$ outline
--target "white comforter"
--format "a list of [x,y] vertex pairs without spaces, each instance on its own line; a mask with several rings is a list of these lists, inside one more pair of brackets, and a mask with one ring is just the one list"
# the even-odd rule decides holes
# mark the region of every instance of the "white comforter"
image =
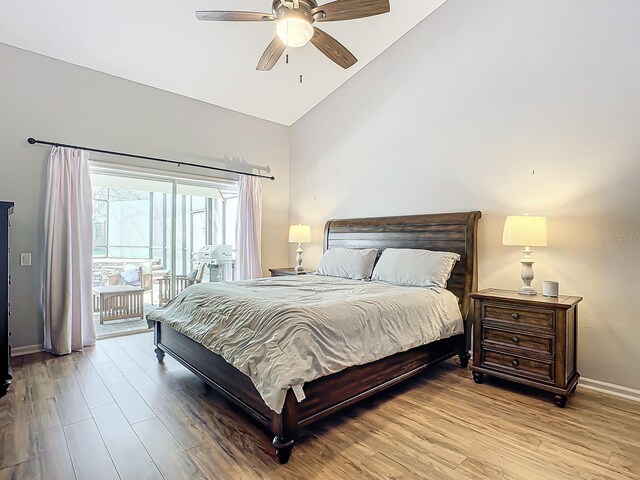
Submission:
[[304,398],[303,383],[343,370],[351,366],[368,363],[406,350],[463,332],[463,324],[456,297],[449,291],[436,292],[426,288],[394,286],[380,282],[367,282],[313,275],[306,275],[224,283],[208,283],[191,286],[178,295],[170,304],[147,315],[147,319],[164,323],[216,353],[249,377],[268,406],[277,413],[281,412],[287,390],[292,387],[299,401]]

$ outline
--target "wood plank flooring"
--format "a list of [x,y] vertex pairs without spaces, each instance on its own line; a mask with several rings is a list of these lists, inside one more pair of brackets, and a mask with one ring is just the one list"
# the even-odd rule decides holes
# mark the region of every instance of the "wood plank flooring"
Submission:
[[431,479],[435,480],[516,479],[552,480],[565,479],[640,479],[640,404],[579,388],[565,410],[557,409],[546,395],[497,381],[474,385],[469,372],[458,368],[452,360],[390,391],[351,408],[303,431],[289,464],[281,467],[275,460],[269,436],[213,392],[208,392],[197,378],[167,355],[162,366],[154,357],[151,333],[100,341],[97,346],[62,358],[40,353],[15,359],[14,380],[10,393],[0,400],[0,480],[9,479],[237,479]]

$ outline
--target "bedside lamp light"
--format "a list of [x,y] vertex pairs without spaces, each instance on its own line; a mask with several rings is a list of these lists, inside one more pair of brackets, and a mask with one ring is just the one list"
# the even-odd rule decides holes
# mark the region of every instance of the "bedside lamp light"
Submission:
[[296,252],[296,260],[297,264],[295,268],[296,271],[303,271],[302,262],[302,255],[303,251],[301,243],[309,243],[311,240],[310,230],[310,226],[298,224],[299,225],[291,225],[289,232],[289,243],[296,243],[298,244]]
[[534,277],[532,266],[534,261],[531,255],[532,252],[531,247],[547,247],[547,221],[546,217],[523,215],[521,216],[507,216],[504,226],[502,244],[508,246],[521,246],[525,248],[521,252],[525,255],[521,258],[522,268],[521,278],[524,284],[518,291],[519,294],[526,295],[536,295],[537,293],[535,289],[531,287],[531,283]]

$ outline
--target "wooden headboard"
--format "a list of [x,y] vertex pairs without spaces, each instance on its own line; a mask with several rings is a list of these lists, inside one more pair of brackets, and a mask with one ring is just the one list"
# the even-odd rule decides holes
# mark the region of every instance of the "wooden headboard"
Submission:
[[325,251],[331,248],[377,248],[381,252],[386,248],[410,248],[454,252],[461,255],[461,259],[456,264],[446,287],[459,298],[462,315],[466,319],[469,312],[470,300],[469,295],[477,284],[477,226],[482,212],[473,211],[471,212],[349,219],[328,221],[325,226],[323,247]]

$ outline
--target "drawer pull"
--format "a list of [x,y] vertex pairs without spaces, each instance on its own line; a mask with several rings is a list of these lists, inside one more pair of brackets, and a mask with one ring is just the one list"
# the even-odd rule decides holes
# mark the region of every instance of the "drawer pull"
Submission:
[[516,344],[519,343],[519,338],[515,336],[511,338],[512,342]]
[[516,320],[521,316],[517,313],[514,313],[510,316],[515,320]]
[[520,364],[519,363],[518,359],[513,359],[511,362],[511,364],[515,367],[516,367]]

